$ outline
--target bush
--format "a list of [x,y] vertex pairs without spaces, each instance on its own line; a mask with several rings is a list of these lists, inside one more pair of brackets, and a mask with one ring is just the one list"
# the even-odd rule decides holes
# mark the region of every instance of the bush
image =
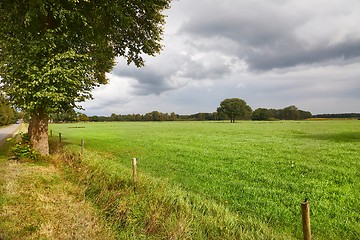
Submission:
[[31,148],[30,142],[30,138],[29,134],[25,133],[20,133],[21,139],[21,141],[17,142],[11,150],[11,151],[13,155],[13,159],[18,160],[24,159],[33,160],[38,160],[39,156],[39,155],[36,151]]

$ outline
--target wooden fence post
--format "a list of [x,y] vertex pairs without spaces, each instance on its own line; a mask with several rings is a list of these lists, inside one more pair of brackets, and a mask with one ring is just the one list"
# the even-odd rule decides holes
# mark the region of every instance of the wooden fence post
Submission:
[[61,144],[62,141],[62,137],[60,132],[59,134],[59,141]]
[[137,176],[136,171],[136,163],[137,159],[135,158],[133,158],[132,161],[133,171],[133,175],[134,189],[134,193],[136,193],[136,176],[137,178],[136,174]]
[[309,203],[307,199],[305,199],[304,202],[301,202],[302,218],[303,232],[304,236],[304,240],[311,240],[311,233],[310,216],[310,207]]

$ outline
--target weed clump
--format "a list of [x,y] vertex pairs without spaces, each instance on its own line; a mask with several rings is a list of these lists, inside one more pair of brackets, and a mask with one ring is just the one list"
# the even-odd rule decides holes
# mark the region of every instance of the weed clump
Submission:
[[40,159],[40,155],[34,150],[31,147],[29,134],[25,133],[20,133],[21,140],[16,143],[15,144],[11,149],[11,153],[12,153],[11,159],[16,160],[31,160],[35,161]]

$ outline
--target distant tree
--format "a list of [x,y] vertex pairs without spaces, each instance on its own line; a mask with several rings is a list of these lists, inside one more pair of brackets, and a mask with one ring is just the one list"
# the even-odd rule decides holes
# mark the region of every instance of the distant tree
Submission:
[[152,113],[146,113],[143,117],[143,121],[152,121],[153,120],[153,116]]
[[88,122],[89,120],[89,118],[86,114],[82,113],[78,113],[78,121],[84,122]]
[[89,119],[91,122],[98,122],[98,116],[94,115],[95,116],[90,116]]
[[231,99],[227,99],[223,100],[220,104],[220,107],[218,107],[217,112],[220,114],[224,114],[230,118],[231,123],[234,123],[236,118],[241,119],[245,119],[251,117],[251,113],[252,111],[250,107],[248,106],[244,100],[237,98],[229,98]]
[[271,119],[288,120],[302,120],[313,117],[311,113],[307,111],[300,110],[295,106],[291,105],[293,106],[286,107],[283,109],[273,109],[259,108],[254,111],[252,117],[253,120],[267,120]]
[[283,109],[283,118],[286,120],[298,120],[299,118],[299,110],[296,106],[292,105]]
[[259,108],[255,110],[252,115],[252,120],[256,120],[260,121],[269,120],[270,118],[270,111],[268,109],[264,108]]
[[197,120],[199,121],[203,121],[207,119],[204,117],[206,117],[205,113],[198,113],[197,116]]
[[110,120],[113,121],[118,121],[119,120],[119,116],[114,113],[112,113],[110,117]]
[[133,117],[134,121],[141,121],[142,120],[142,116],[139,114],[133,114]]
[[168,120],[172,121],[176,121],[177,120],[177,116],[176,116],[175,112],[172,112],[170,115],[170,119]]
[[151,111],[151,117],[152,121],[161,121],[161,118],[162,114],[161,113],[157,111],[153,111],[152,113]]
[[219,120],[219,113],[218,112],[214,112],[210,115],[212,115],[212,120]]
[[70,109],[81,108],[78,103],[92,98],[91,90],[100,85],[107,83],[106,73],[111,71],[115,63],[115,58],[119,56],[123,57],[127,60],[128,64],[133,63],[139,67],[144,65],[143,54],[154,55],[161,50],[161,38],[165,15],[161,12],[170,6],[170,0],[124,0],[120,1],[66,0],[59,1],[49,0],[0,0],[0,65],[1,87],[10,98],[11,102],[19,108],[28,112],[31,116],[29,127],[30,140],[33,148],[43,155],[47,155],[49,151],[48,138],[48,120],[51,113],[65,112]]
[[251,120],[253,111],[252,110],[250,106],[246,105],[245,109],[245,113],[243,118],[240,118],[246,120]]
[[299,110],[299,115],[301,120],[307,119],[312,117],[312,116],[311,112],[307,111]]
[[161,121],[168,121],[170,117],[168,113],[161,113],[161,119],[160,117]]

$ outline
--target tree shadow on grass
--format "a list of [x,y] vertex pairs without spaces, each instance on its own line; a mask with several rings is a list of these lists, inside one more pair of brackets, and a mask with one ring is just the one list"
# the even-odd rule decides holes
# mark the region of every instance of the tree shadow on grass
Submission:
[[335,142],[360,142],[360,132],[345,132],[341,133],[328,133],[316,134],[312,134],[302,135],[306,138],[310,138],[316,140],[323,140]]

